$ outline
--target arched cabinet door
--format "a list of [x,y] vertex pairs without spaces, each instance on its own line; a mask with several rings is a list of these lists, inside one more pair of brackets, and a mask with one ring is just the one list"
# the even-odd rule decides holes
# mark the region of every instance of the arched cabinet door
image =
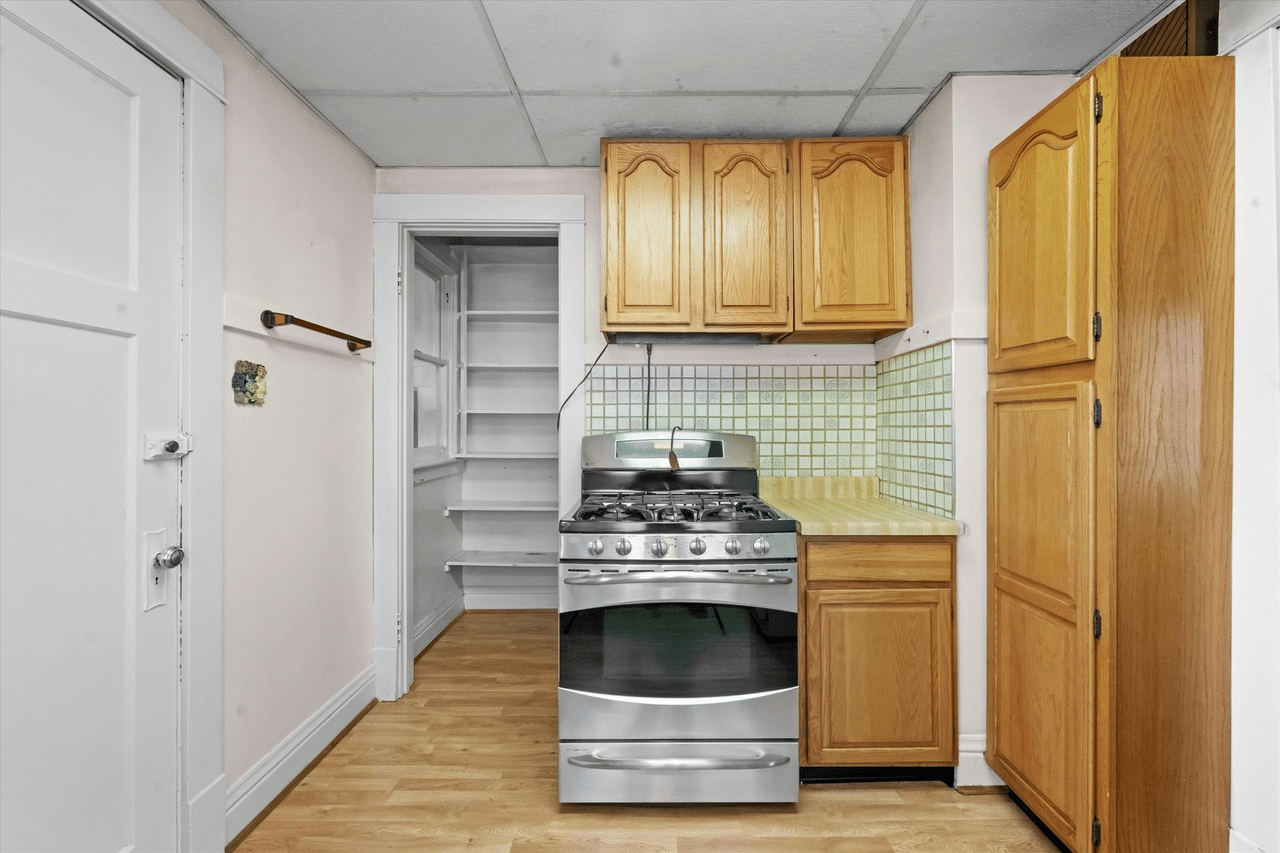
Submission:
[[632,141],[607,141],[602,144],[605,210],[605,298],[602,310],[604,327],[636,325],[687,326],[692,322],[691,285],[695,269],[693,265],[691,207],[692,189],[691,140],[664,142]]
[[1093,318],[1095,307],[1096,138],[1094,112],[1096,81],[1092,79],[1070,90],[993,150],[989,159],[989,372],[1002,372],[1091,360],[1094,356]]
[[770,326],[787,327],[789,315],[790,272],[786,144],[782,142],[707,142],[703,146],[702,167],[703,200],[704,322],[709,326]]
[[795,321],[796,330],[853,329],[862,328],[882,334],[910,326],[907,202],[907,155],[905,138],[889,138],[796,140],[796,191],[795,266],[797,303]]

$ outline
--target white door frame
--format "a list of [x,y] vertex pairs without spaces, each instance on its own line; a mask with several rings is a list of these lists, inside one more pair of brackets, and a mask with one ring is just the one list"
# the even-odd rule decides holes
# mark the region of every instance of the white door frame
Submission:
[[222,396],[227,378],[223,376],[223,125],[224,121],[223,60],[154,1],[74,0],[81,7],[183,81],[184,149],[183,202],[183,333],[180,415],[182,431],[192,435],[192,452],[185,457],[180,497],[183,510],[183,544],[188,556],[182,568],[179,722],[179,840],[183,851],[224,849],[226,808],[223,745],[223,507]]
[[[415,234],[555,234],[559,242],[559,386],[562,400],[574,386],[581,368],[581,336],[573,333],[584,325],[585,250],[585,196],[578,195],[377,194],[374,199],[374,337],[383,351],[374,364],[374,659],[377,698],[392,701],[405,694],[413,682],[413,644],[408,627],[412,597],[412,480],[408,459],[409,414],[403,388],[407,325],[400,283],[408,238]],[[560,440],[561,511],[577,499],[578,450],[584,413],[580,396],[566,405]]]

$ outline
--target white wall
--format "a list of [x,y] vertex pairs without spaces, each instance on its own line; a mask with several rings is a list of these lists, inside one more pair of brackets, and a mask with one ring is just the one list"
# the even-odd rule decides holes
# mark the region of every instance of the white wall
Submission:
[[1220,45],[1236,58],[1236,232],[1234,467],[1232,574],[1232,742],[1231,817],[1233,850],[1280,852],[1280,634],[1275,629],[1276,614],[1280,612],[1280,410],[1280,259],[1277,247],[1277,201],[1280,178],[1280,33],[1275,29],[1280,3],[1237,2],[1224,3],[1220,10]]
[[[203,7],[192,0],[160,0],[163,7],[224,59],[226,80],[225,282],[227,329],[225,337],[225,768],[229,785],[228,837],[234,836],[336,732],[372,695],[371,365],[368,358],[348,354],[342,344],[299,329],[284,329],[269,338],[256,322],[257,312],[269,307],[365,337],[371,334],[373,168],[369,162],[276,79]],[[229,384],[234,361],[242,358],[264,364],[268,369],[266,405],[260,408],[233,404]]]
[[953,78],[910,127],[912,275],[916,322],[911,329],[876,343],[876,361],[952,339],[953,432],[956,494],[955,516],[965,527],[957,543],[957,601],[958,713],[961,752],[955,781],[960,785],[988,785],[1001,783],[982,758],[986,729],[986,415],[987,159],[990,149],[1075,81],[1069,76],[966,76]]

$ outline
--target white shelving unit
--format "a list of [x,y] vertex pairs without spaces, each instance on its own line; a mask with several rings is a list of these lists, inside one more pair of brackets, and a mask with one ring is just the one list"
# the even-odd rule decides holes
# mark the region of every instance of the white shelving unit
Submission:
[[464,549],[446,562],[445,571],[463,567],[519,570],[554,568],[556,564],[558,503],[558,441],[555,421],[558,402],[558,248],[554,245],[513,245],[468,246],[464,251],[459,324],[459,403],[456,457],[467,461],[460,498],[445,507],[445,515],[460,514]]

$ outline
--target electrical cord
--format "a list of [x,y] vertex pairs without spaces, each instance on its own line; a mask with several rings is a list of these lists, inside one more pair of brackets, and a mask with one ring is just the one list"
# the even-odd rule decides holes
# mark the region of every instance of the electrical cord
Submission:
[[609,346],[609,341],[605,345],[601,350],[583,377],[568,394],[560,406],[557,412],[556,425],[557,432],[559,431],[562,411],[569,401],[590,376],[595,367]]
[[650,429],[650,406],[653,394],[652,357],[653,344],[646,344],[646,363],[644,397],[644,430]]

